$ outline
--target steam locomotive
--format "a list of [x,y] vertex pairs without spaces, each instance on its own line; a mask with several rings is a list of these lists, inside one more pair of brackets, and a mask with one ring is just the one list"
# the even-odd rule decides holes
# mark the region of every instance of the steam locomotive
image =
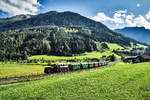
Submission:
[[86,63],[74,64],[70,64],[68,65],[64,63],[57,64],[50,66],[52,67],[47,67],[44,69],[44,73],[49,74],[57,73],[61,73],[62,71],[62,73],[66,72],[73,71],[81,70],[94,68],[99,67],[105,66],[109,64],[109,62],[107,61],[103,62],[94,62]]

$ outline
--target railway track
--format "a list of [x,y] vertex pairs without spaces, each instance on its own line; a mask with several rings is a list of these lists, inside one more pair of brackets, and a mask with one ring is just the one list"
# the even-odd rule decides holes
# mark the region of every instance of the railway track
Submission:
[[48,74],[35,75],[29,76],[24,76],[16,77],[8,78],[4,78],[0,79],[0,83],[4,83],[4,84],[8,82],[9,85],[9,81],[10,82],[13,82],[11,83],[10,84],[14,83],[12,84],[15,84],[19,82],[23,82],[28,81],[34,79],[32,80],[37,79],[39,79],[47,77],[52,76],[60,75],[67,74],[75,72],[80,72],[84,71],[89,70],[97,69],[110,66],[117,64],[121,61],[119,60],[120,61],[113,62],[109,64],[106,66],[95,68],[81,70],[73,71],[69,72],[71,71],[63,73]]

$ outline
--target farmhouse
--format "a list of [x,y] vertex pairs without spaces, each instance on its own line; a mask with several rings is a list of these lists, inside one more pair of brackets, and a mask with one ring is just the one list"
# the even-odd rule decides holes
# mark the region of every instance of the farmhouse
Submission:
[[100,60],[96,58],[94,58],[90,60],[92,61],[90,62],[99,62]]
[[146,62],[150,62],[150,56],[128,56],[124,61],[124,62],[135,63]]

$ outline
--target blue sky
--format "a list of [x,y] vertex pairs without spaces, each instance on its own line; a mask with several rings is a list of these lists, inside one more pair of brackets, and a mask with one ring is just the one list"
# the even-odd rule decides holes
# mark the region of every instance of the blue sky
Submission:
[[150,0],[1,0],[0,3],[0,18],[4,18],[9,17],[16,15],[23,14],[33,14],[33,15],[46,12],[49,11],[60,11],[58,12],[67,11],[71,11],[79,13],[94,20],[99,21],[103,23],[112,29],[119,28],[135,26],[139,26],[140,27],[142,26],[146,28],[150,29],[150,8],[149,3],[150,5]]
[[[135,13],[136,14],[143,14],[147,13],[147,12],[150,8],[149,3],[150,5],[150,0],[40,0],[39,2],[44,5],[43,9],[44,9],[43,11],[55,10],[60,11],[68,11],[66,10],[77,12],[82,14],[86,16],[92,16],[96,15],[96,13],[100,12],[104,12],[108,14],[110,16],[112,16],[112,13],[118,10],[122,10],[127,9],[130,11]],[[140,7],[137,7],[137,4],[140,4]]]

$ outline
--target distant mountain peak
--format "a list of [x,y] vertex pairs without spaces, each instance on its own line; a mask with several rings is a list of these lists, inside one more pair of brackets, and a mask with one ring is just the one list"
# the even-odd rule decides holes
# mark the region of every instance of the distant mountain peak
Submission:
[[54,11],[50,11],[46,13],[41,13],[44,14],[58,14],[60,12]]
[[17,15],[12,17],[6,18],[2,18],[0,19],[0,23],[1,25],[4,24],[10,23],[23,20],[29,19],[34,15],[24,14],[20,14],[22,15]]
[[114,30],[114,31],[122,34],[126,36],[137,40],[144,43],[150,44],[150,38],[149,40],[150,34],[150,30],[145,28],[146,27],[126,27],[122,29],[118,29]]
[[70,11],[65,11],[61,13],[65,14],[69,14],[78,15],[82,16],[78,13],[77,13]]
[[147,29],[145,27],[141,27],[135,26],[137,27],[126,27],[121,29],[134,29],[132,28],[137,29]]

